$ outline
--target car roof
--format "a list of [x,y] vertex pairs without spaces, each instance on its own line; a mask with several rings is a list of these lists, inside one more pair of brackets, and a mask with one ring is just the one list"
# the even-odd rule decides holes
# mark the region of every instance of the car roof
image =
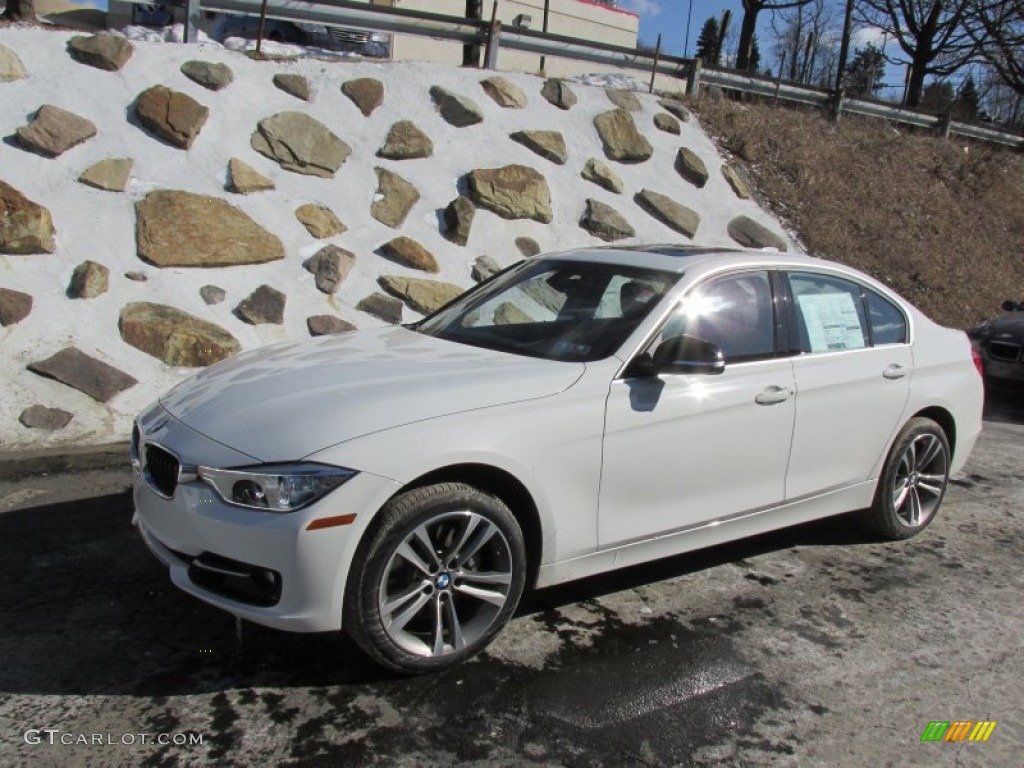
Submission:
[[652,244],[640,245],[594,247],[544,254],[541,258],[629,265],[679,273],[701,267],[723,268],[746,266],[790,266],[805,267],[822,266],[835,267],[848,273],[860,274],[850,268],[814,257],[795,255],[773,249],[758,250],[741,248],[704,246],[687,244]]

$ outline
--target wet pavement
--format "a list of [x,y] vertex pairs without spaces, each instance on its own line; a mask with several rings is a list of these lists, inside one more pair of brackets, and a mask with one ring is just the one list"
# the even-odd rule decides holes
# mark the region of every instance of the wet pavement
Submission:
[[[340,635],[292,635],[246,624],[238,637],[233,619],[176,591],[131,528],[127,471],[99,471],[0,482],[0,765],[337,765],[426,766],[468,765],[1017,766],[1024,741],[1024,602],[1024,407],[997,401],[970,464],[951,486],[939,517],[925,533],[905,543],[881,543],[862,533],[850,517],[836,518],[531,594],[511,624],[482,657],[442,674],[408,680],[379,671]],[[991,720],[999,722],[986,743],[921,743],[920,737],[931,720]],[[173,743],[200,736],[202,744]],[[152,744],[163,733],[172,743]]]

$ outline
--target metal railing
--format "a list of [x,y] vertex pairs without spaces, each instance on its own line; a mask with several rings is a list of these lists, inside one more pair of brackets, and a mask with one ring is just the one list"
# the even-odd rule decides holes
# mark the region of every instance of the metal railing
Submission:
[[663,55],[659,52],[613,45],[480,20],[342,0],[186,0],[185,42],[196,40],[200,10],[266,16],[271,18],[421,36],[485,48],[485,67],[495,69],[500,49],[564,58],[650,74],[652,89],[655,74],[686,80],[686,94],[696,95],[702,87],[713,86],[761,96],[815,106],[831,111],[833,118],[838,120],[843,113],[857,114],[932,130],[943,136],[956,135],[1024,149],[1024,135],[975,124],[960,122],[882,102],[851,98],[830,90],[776,80],[725,69],[702,67],[700,60]]
[[948,117],[925,113],[888,103],[847,97],[827,89],[769,79],[729,70],[698,68],[693,80],[697,89],[704,86],[716,86],[772,98],[802,103],[830,110],[835,120],[845,113],[862,115],[932,130],[943,136],[957,135],[1024,149],[1024,135],[1004,131],[981,125],[952,120]]

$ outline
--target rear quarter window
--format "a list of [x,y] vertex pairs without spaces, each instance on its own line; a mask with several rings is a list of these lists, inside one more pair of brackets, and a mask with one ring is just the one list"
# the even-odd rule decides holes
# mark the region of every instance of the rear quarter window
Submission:
[[875,346],[889,344],[906,343],[908,339],[907,322],[903,312],[895,304],[870,290],[865,289],[865,295],[872,332],[872,341]]

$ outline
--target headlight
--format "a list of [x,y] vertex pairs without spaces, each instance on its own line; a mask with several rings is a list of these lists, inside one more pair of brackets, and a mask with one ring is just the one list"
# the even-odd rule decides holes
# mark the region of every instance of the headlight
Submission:
[[230,504],[260,510],[278,512],[291,512],[317,500],[355,475],[356,471],[327,465],[306,462],[293,464],[271,464],[231,469],[218,469],[199,466],[198,477],[212,487],[224,501]]
[[370,34],[369,41],[377,43],[386,43],[389,39],[389,35],[385,33],[374,32]]

